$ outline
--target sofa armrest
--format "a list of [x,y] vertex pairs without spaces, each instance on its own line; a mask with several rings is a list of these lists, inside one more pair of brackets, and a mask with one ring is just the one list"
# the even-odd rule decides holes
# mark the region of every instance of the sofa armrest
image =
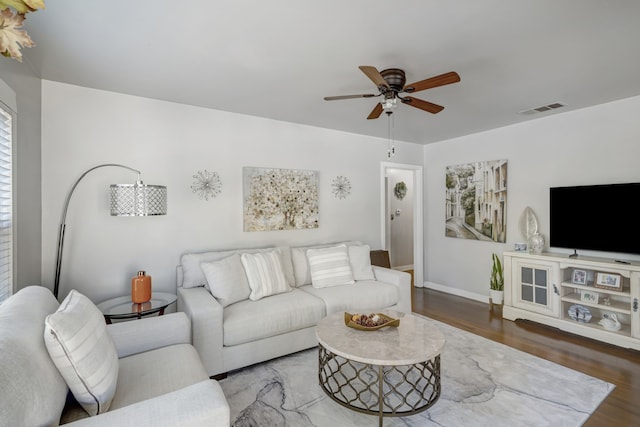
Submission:
[[397,305],[397,310],[407,313],[411,313],[412,309],[411,296],[412,292],[411,285],[411,275],[408,273],[400,271],[377,266],[372,266],[376,280],[387,283],[392,284],[397,286],[399,290],[399,297]]
[[117,352],[119,358],[175,344],[191,343],[191,327],[189,319],[184,313],[173,313],[160,316],[150,317],[132,321],[115,323],[107,325],[107,330],[113,339]]
[[101,426],[108,427],[117,426],[121,427],[160,426],[172,427],[180,425],[185,426],[228,427],[230,423],[230,409],[220,386],[216,381],[206,380],[173,392],[127,406],[95,416],[79,420],[65,425],[73,427],[94,426]]
[[190,288],[179,287],[178,292],[177,308],[189,317],[192,327],[192,343],[198,352],[209,376],[225,373],[223,357],[223,308],[215,298],[204,287]]

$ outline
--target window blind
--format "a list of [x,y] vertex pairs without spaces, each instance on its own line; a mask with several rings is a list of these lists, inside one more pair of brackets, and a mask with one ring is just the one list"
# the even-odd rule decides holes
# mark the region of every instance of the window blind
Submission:
[[0,304],[13,293],[13,241],[12,194],[12,149],[13,119],[11,111],[0,102]]

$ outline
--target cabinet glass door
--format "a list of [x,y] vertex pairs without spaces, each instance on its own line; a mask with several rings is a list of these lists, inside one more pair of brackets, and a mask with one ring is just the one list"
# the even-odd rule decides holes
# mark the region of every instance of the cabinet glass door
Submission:
[[525,301],[546,306],[548,305],[547,287],[548,281],[548,271],[545,269],[541,269],[529,267],[521,267],[521,299]]
[[513,270],[512,283],[514,288],[513,297],[513,305],[527,310],[547,315],[558,317],[560,300],[557,291],[557,270],[556,264],[540,262],[531,262],[517,261]]

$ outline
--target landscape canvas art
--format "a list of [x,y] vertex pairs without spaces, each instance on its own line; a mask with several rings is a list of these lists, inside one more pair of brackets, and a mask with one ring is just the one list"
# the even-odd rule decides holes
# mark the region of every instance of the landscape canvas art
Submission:
[[507,170],[507,160],[494,160],[446,166],[446,201],[445,236],[450,237],[485,241],[506,242]]
[[244,167],[243,172],[244,218],[244,231],[264,231],[318,228],[318,171],[248,167]]

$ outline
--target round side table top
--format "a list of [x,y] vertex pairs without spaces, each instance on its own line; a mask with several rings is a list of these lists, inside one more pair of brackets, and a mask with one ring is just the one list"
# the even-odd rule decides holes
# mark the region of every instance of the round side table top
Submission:
[[96,305],[105,316],[140,315],[160,311],[177,300],[176,295],[160,292],[153,292],[151,300],[144,303],[133,303],[131,300],[131,295],[128,295],[107,300]]
[[[344,313],[340,312],[326,317],[320,321],[316,327],[316,337],[321,345],[335,354],[354,361],[375,365],[391,366],[416,364],[430,360],[440,354],[445,342],[444,335],[433,323],[414,315],[392,310],[383,310],[379,312],[400,320],[400,324],[397,328],[391,326],[372,331],[363,331],[346,326],[344,322]],[[368,311],[359,313],[368,314]]]

